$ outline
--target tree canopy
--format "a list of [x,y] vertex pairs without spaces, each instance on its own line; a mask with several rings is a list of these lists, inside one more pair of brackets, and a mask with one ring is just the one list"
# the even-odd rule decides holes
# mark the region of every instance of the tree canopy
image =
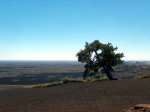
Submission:
[[113,75],[112,77],[111,73],[114,69],[112,68],[117,65],[122,63],[123,62],[122,57],[124,57],[124,54],[122,53],[115,53],[115,51],[119,48],[115,47],[112,47],[114,46],[110,43],[104,44],[100,42],[98,41],[100,40],[95,40],[94,42],[90,43],[86,42],[86,44],[84,50],[79,51],[76,56],[78,57],[78,61],[85,64],[85,70],[83,74],[83,78],[92,77],[90,76],[95,76],[95,74],[101,72],[106,74],[111,81],[113,79]]

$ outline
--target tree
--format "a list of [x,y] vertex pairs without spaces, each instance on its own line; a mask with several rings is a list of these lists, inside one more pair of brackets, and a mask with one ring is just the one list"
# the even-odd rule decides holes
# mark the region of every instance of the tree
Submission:
[[83,77],[84,79],[88,77],[95,76],[97,72],[98,73],[101,72],[106,74],[109,79],[112,80],[114,79],[112,75],[111,76],[111,72],[115,69],[112,68],[117,65],[122,63],[123,62],[122,57],[124,57],[124,54],[122,53],[116,53],[114,52],[118,49],[117,47],[113,47],[113,45],[111,43],[105,44],[102,43],[97,40],[95,40],[95,41],[89,44],[90,43],[86,42],[85,49],[78,52],[76,56],[78,57],[78,61],[85,64],[85,69],[83,75]]

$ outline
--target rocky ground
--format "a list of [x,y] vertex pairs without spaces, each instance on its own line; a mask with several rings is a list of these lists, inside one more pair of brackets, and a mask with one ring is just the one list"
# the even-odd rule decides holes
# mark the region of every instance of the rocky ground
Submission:
[[22,88],[10,89],[0,91],[0,112],[119,112],[123,110],[133,106],[137,104],[150,104],[150,79],[136,79],[132,80],[120,80],[110,81],[98,82],[90,83],[92,82],[84,83],[69,83],[64,85],[47,88],[42,88],[26,89]]
[[130,109],[125,109],[121,112],[150,112],[150,104],[138,104],[134,106],[129,108]]

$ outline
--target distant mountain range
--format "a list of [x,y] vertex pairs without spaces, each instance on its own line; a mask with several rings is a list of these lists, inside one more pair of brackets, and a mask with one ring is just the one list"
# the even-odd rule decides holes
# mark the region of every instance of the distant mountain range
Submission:
[[130,64],[137,64],[140,65],[138,64],[142,65],[140,64],[146,65],[150,65],[150,61],[134,61],[130,60],[132,61],[125,61],[125,63]]

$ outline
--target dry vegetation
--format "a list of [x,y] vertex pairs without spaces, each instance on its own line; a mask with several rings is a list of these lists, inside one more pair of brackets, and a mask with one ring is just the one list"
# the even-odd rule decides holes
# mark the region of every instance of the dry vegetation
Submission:
[[140,75],[135,77],[135,79],[141,79],[146,78],[150,78],[150,73],[146,73],[142,75]]
[[25,88],[37,88],[46,87],[50,87],[62,85],[70,82],[82,82],[80,83],[87,82],[95,82],[108,80],[109,79],[105,76],[103,77],[96,78],[94,77],[89,78],[85,80],[84,80],[80,78],[70,78],[66,77],[61,80],[63,81],[57,81],[49,83],[37,84],[35,85],[25,86]]

